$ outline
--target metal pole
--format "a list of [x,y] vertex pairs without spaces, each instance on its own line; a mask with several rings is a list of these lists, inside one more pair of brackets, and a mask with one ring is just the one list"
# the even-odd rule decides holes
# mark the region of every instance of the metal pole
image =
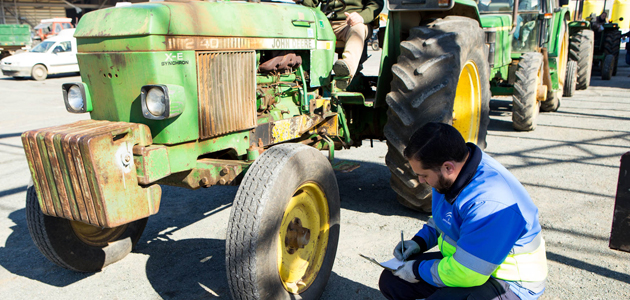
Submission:
[[4,0],[0,0],[0,8],[2,15],[2,24],[6,24],[6,22],[4,10]]
[[20,24],[19,19],[19,14],[18,9],[16,3],[17,0],[14,0],[14,4],[15,14],[16,24]]

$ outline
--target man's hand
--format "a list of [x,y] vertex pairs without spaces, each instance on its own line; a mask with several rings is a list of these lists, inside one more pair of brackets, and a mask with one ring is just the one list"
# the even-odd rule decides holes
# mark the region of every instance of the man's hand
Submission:
[[[404,260],[410,257],[411,255],[420,253],[421,252],[421,248],[420,247],[415,241],[411,240],[405,240],[407,241],[402,241],[398,243],[398,244],[395,248],[393,253],[395,257],[399,260]],[[402,252],[402,248],[404,242],[404,253]]]
[[416,261],[406,261],[404,265],[392,273],[394,275],[406,281],[412,283],[416,283],[420,281],[418,280],[417,280],[413,271],[413,266],[415,262]]
[[346,14],[346,19],[347,23],[349,26],[353,26],[358,24],[362,24],[364,21],[362,17],[356,12],[350,13],[344,12],[345,16]]

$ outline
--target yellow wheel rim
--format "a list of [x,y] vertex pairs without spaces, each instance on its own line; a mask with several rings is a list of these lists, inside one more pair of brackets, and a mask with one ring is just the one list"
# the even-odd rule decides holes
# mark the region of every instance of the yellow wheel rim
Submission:
[[453,125],[462,135],[467,142],[477,143],[480,119],[481,97],[481,86],[478,69],[476,65],[473,61],[467,61],[460,74],[455,97],[453,111]]
[[86,244],[97,247],[102,247],[107,246],[109,242],[113,241],[120,237],[126,229],[128,225],[124,225],[113,228],[103,228],[90,225],[80,222],[74,221],[70,221],[71,226],[75,234],[80,240]]
[[560,87],[563,87],[564,85],[566,74],[566,69],[567,65],[569,48],[568,37],[568,31],[565,25],[564,30],[562,37],[558,58],[559,59],[558,64],[558,79]]
[[323,191],[316,183],[308,182],[299,187],[293,195],[285,210],[280,228],[278,246],[278,272],[284,287],[289,293],[298,294],[306,290],[315,280],[325,257],[329,234],[329,210],[326,197]]

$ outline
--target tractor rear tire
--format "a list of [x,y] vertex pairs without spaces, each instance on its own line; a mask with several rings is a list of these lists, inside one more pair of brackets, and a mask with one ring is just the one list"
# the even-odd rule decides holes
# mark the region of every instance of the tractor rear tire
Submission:
[[576,89],[577,79],[577,71],[578,67],[576,61],[569,61],[567,65],[567,73],[565,79],[565,83],[563,87],[563,96],[566,97],[572,97],[574,94]]
[[613,65],[615,61],[614,56],[611,54],[607,54],[609,55],[606,55],[601,63],[601,74],[602,80],[609,80],[611,79],[613,75],[614,65]]
[[27,189],[26,204],[26,215],[27,225],[31,236],[36,246],[45,257],[52,262],[64,268],[80,272],[98,272],[108,265],[120,260],[129,254],[138,241],[147,223],[148,218],[141,219],[115,228],[103,228],[61,218],[45,215],[40,208],[34,185],[30,185]]
[[340,208],[339,192],[334,172],[328,160],[315,148],[299,144],[281,144],[273,147],[264,152],[249,168],[239,188],[232,207],[228,226],[226,242],[226,264],[228,283],[232,297],[236,300],[295,299],[319,299],[328,281],[335,259],[339,236]]
[[487,128],[489,121],[489,105],[490,97],[487,52],[484,33],[475,20],[465,17],[449,16],[443,19],[438,19],[424,26],[412,28],[408,40],[401,43],[401,53],[396,64],[392,67],[393,79],[391,85],[392,89],[385,99],[388,105],[388,119],[384,129],[388,147],[386,163],[391,172],[390,185],[398,195],[398,201],[404,206],[419,211],[430,212],[432,190],[429,185],[420,183],[403,154],[411,135],[419,128],[429,122],[439,122],[451,124],[460,132],[466,141],[475,143],[485,149]]
[[604,54],[609,54],[613,55],[614,59],[612,71],[612,76],[616,76],[617,72],[618,59],[620,50],[620,46],[621,32],[620,30],[612,30],[606,32],[603,46],[604,50]]
[[587,29],[578,30],[574,35],[571,36],[570,43],[569,59],[577,62],[577,80],[576,89],[583,90],[589,88],[593,62],[594,40],[594,31]]
[[524,53],[518,64],[515,74],[513,101],[513,108],[512,117],[514,129],[520,131],[531,131],[535,129],[537,124],[537,118],[539,113],[541,102],[537,100],[537,92],[542,76],[543,58],[542,54],[536,52]]

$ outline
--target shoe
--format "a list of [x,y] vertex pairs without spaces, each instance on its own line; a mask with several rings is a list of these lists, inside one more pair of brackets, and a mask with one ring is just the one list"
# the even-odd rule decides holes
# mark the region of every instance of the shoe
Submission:
[[340,59],[335,62],[333,66],[333,70],[335,74],[336,77],[344,77],[351,76],[349,67],[348,66],[344,60]]

